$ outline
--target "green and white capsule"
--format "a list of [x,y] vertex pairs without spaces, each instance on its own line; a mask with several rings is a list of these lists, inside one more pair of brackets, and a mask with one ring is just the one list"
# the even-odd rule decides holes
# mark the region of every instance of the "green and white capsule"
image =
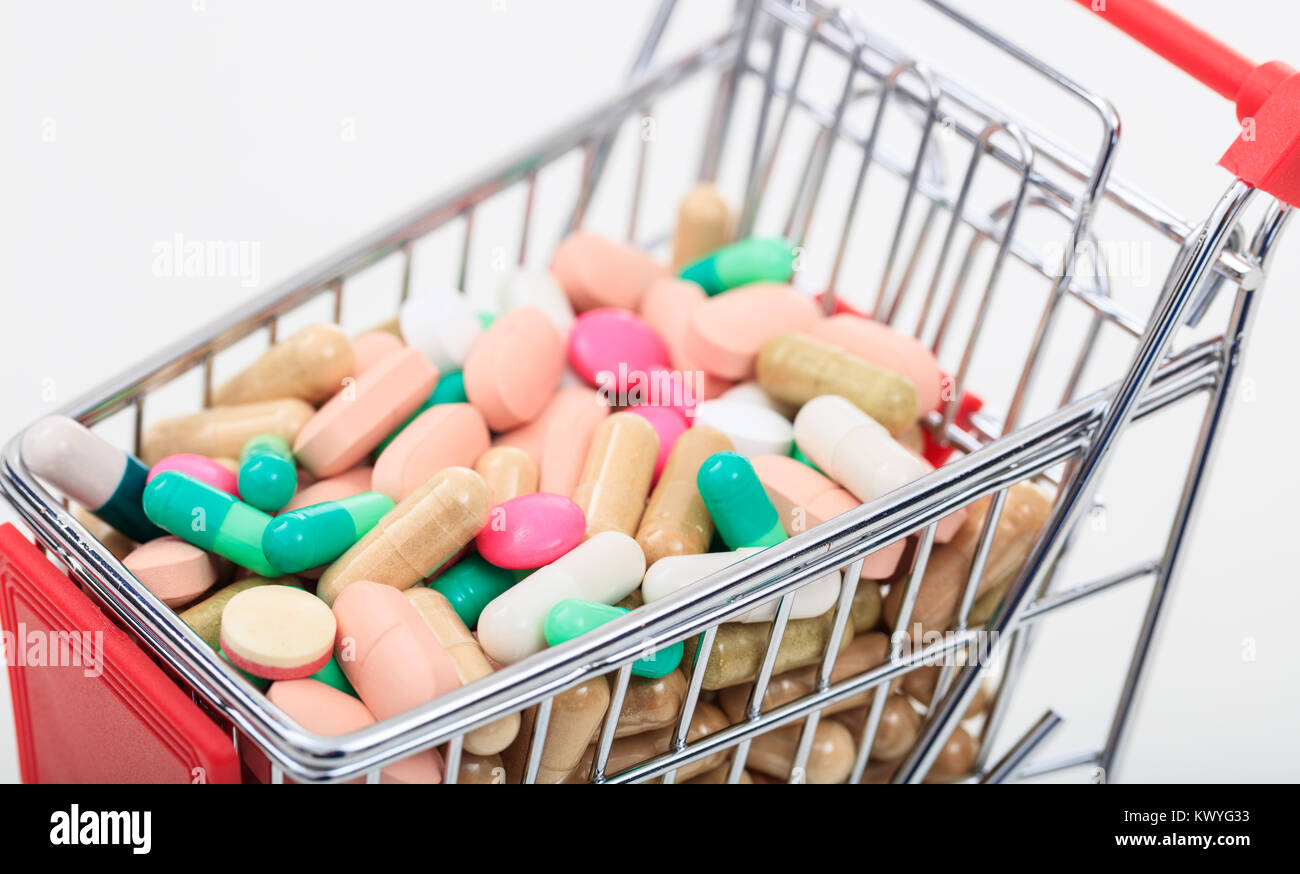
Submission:
[[270,434],[262,434],[249,439],[241,453],[238,486],[241,499],[255,507],[268,513],[273,513],[286,505],[293,497],[297,489],[297,468],[291,448],[283,438]]
[[751,237],[732,243],[682,268],[680,278],[697,283],[711,296],[740,286],[758,282],[787,282],[793,274],[795,252],[785,239]]
[[49,416],[31,425],[24,434],[21,445],[22,460],[29,470],[55,487],[131,540],[142,543],[163,535],[163,531],[149,521],[142,506],[142,495],[149,469],[138,459],[116,447],[74,420],[65,416]]
[[269,562],[283,573],[297,573],[333,562],[372,529],[383,516],[396,505],[392,499],[380,492],[365,492],[333,501],[324,502],[284,513],[271,520],[262,536],[262,550]]
[[208,551],[222,556],[263,576],[276,577],[282,575],[266,558],[262,550],[262,538],[272,517],[254,507],[187,474],[177,471],[167,471],[156,476],[146,485],[143,496],[144,511],[150,520],[168,532]]
[[[544,624],[544,636],[549,646],[555,646],[580,636],[631,611],[624,608],[581,599],[564,599],[555,604],[547,614]],[[663,677],[678,667],[683,656],[684,644],[680,641],[653,652],[633,662],[631,673],[636,676],[652,678]]]

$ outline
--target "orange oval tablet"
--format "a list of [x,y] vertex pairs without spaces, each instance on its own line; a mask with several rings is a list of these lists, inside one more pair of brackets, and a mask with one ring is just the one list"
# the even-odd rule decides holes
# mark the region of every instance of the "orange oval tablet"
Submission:
[[339,594],[333,606],[337,627],[335,650],[338,663],[364,703],[376,718],[382,720],[425,703],[460,686],[460,679],[453,661],[415,607],[394,587],[361,579],[349,585]]
[[554,253],[550,270],[578,312],[598,307],[616,307],[635,310],[650,283],[670,275],[666,267],[636,247],[582,230],[571,233],[561,242]]
[[137,547],[123,560],[123,564],[151,592],[171,608],[183,606],[194,600],[214,585],[217,579],[216,566],[212,556],[202,549],[174,536],[163,536]]
[[438,370],[416,349],[403,347],[373,365],[324,405],[300,431],[294,444],[294,452],[299,462],[317,476],[326,477],[341,473],[354,466],[409,417],[430,394],[438,379]]
[[610,407],[602,396],[591,388],[565,388],[555,394],[540,417],[529,424],[499,436],[496,443],[522,449],[532,457],[539,469],[539,482],[536,490],[570,497],[577,486],[594,433],[610,412]]
[[737,380],[752,378],[756,356],[767,341],[783,333],[806,330],[821,319],[820,311],[812,298],[789,285],[773,283],[755,283],[714,296],[695,308],[686,334],[685,351],[696,364],[707,372],[726,379]]
[[329,478],[319,480],[300,488],[288,504],[280,510],[277,515],[328,501],[336,501],[371,490],[371,484],[373,469],[366,464]]
[[384,450],[375,462],[371,488],[386,495],[396,502],[403,499],[425,483],[437,472],[447,467],[473,467],[479,456],[489,448],[490,436],[482,414],[472,405],[465,403],[437,404],[422,413],[404,429]]
[[355,362],[355,374],[359,375],[386,357],[404,346],[403,341],[396,335],[387,331],[373,330],[360,335],[351,341]]
[[932,353],[919,341],[878,322],[851,314],[843,313],[817,322],[803,330],[811,336],[837,346],[863,359],[908,377],[916,388],[919,408],[922,414],[938,408],[940,400],[942,374]]
[[463,367],[464,387],[470,403],[477,407],[492,431],[506,431],[534,420],[543,412],[564,371],[566,359],[565,343],[548,317],[536,307],[523,307],[500,316],[473,345]]

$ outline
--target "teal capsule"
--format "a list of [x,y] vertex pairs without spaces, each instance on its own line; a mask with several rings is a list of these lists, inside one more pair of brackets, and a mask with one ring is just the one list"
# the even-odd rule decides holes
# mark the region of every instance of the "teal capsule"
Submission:
[[317,504],[284,513],[272,519],[265,529],[261,543],[263,552],[269,562],[283,573],[296,573],[330,563],[340,556],[370,530],[395,505],[392,499],[380,492],[365,492],[349,497]]
[[285,440],[275,435],[266,434],[253,437],[245,445],[241,453],[238,486],[241,499],[259,509],[272,514],[287,504],[293,497],[297,489],[297,469],[292,450]]
[[705,460],[697,473],[697,487],[720,535],[730,549],[772,546],[787,539],[776,510],[749,461],[738,453],[728,451],[716,453]]
[[273,578],[282,575],[266,558],[262,550],[263,534],[272,517],[254,507],[187,474],[177,471],[166,471],[153,478],[144,488],[143,503],[145,513],[152,522],[168,532],[208,551],[222,556],[260,575]]
[[[624,608],[578,599],[564,599],[555,604],[545,617],[543,631],[548,645],[553,646],[563,643],[630,612]],[[652,678],[663,677],[678,667],[683,656],[683,642],[679,641],[673,645],[657,650],[633,663],[631,673],[636,676]]]
[[818,472],[824,474],[821,470],[799,447],[796,443],[792,443],[791,457]]
[[386,437],[374,450],[373,458],[377,459],[386,447],[408,426],[423,413],[435,405],[454,403],[468,403],[468,397],[465,391],[463,375],[460,371],[453,371],[442,376],[431,394],[412,415]]
[[751,237],[730,244],[681,269],[679,277],[697,283],[711,296],[739,286],[757,282],[787,282],[793,274],[794,251],[786,240],[779,238],[763,238]]
[[330,686],[354,697],[359,697],[339,665],[335,657],[331,657],[320,670],[309,677]]
[[485,331],[493,324],[497,317],[497,314],[485,311],[478,311],[477,316],[482,329]]
[[257,676],[246,671],[239,667],[229,660],[223,650],[218,649],[218,656],[259,691],[266,692],[273,682],[269,679]]
[[488,603],[513,586],[516,581],[511,571],[493,566],[476,554],[468,554],[432,581],[429,587],[445,596],[467,628],[474,629],[481,613]]

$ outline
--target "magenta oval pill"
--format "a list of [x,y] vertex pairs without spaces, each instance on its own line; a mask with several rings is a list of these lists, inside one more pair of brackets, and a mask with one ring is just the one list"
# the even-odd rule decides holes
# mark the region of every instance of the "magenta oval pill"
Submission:
[[602,385],[602,373],[612,374],[615,385],[624,390],[630,379],[668,366],[670,357],[666,344],[654,329],[637,314],[628,310],[607,307],[590,310],[577,317],[569,337],[568,352],[571,365],[582,378],[596,386]]
[[488,523],[476,537],[476,546],[481,557],[493,565],[508,569],[533,569],[549,564],[567,553],[581,543],[586,529],[585,515],[580,507],[567,497],[551,493],[538,492],[518,496],[492,507]]
[[168,471],[178,471],[189,475],[211,486],[239,498],[237,476],[223,465],[215,460],[203,455],[187,453],[180,453],[161,458],[149,471],[146,481],[152,480],[158,474]]
[[640,415],[652,425],[658,438],[658,453],[653,478],[657,481],[677,440],[688,427],[679,410],[668,406],[636,406],[628,408],[628,411]]

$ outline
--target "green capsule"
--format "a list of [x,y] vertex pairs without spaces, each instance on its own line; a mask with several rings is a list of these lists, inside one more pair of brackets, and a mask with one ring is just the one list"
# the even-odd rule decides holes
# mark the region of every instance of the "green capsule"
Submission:
[[679,277],[697,283],[711,296],[739,286],[757,282],[787,282],[793,274],[794,251],[786,240],[779,238],[761,238],[751,237],[732,243],[681,269]]
[[497,314],[485,311],[478,311],[477,316],[482,329],[485,331],[493,324],[497,317]]
[[143,495],[144,512],[151,521],[168,532],[199,547],[222,556],[262,576],[277,577],[282,574],[266,558],[262,550],[263,535],[271,520],[269,515],[221,490],[179,471],[165,471],[146,483]]
[[311,678],[330,686],[354,697],[358,697],[356,692],[339,665],[335,657],[331,657],[320,670],[313,674]]
[[[544,635],[548,645],[553,646],[569,641],[629,612],[624,608],[578,599],[564,599],[555,604],[548,613],[544,622]],[[657,650],[633,663],[631,673],[636,676],[651,678],[663,677],[678,667],[683,655],[683,643],[679,641],[673,645]]]
[[489,603],[515,584],[516,580],[511,571],[493,566],[476,554],[468,554],[432,581],[428,586],[446,597],[466,627],[475,629],[480,614]]
[[269,679],[257,676],[246,671],[239,667],[229,660],[223,650],[218,649],[218,655],[224,661],[252,685],[260,691],[265,692],[273,682]]
[[799,447],[796,443],[792,443],[791,457],[818,472],[824,474],[821,470]]
[[787,539],[776,510],[749,461],[740,454],[728,451],[716,453],[704,461],[697,474],[697,487],[719,533],[730,549],[772,546]]
[[297,469],[292,450],[285,440],[275,435],[266,434],[252,437],[245,445],[241,453],[238,486],[241,499],[259,509],[269,513],[279,510],[291,500],[297,489]]
[[325,565],[335,560],[360,539],[395,505],[392,499],[380,492],[365,492],[334,501],[328,501],[284,513],[274,518],[266,528],[262,540],[262,550],[269,562],[284,573],[295,573]]

